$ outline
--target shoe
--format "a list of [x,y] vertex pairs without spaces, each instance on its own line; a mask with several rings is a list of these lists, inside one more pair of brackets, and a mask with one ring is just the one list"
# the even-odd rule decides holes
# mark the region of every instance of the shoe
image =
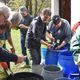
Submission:
[[26,58],[25,62],[27,66],[28,64],[29,66],[29,61],[27,57]]

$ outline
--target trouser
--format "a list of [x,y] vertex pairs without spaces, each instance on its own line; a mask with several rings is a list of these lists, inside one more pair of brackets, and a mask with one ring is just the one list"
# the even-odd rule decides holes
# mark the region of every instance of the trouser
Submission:
[[32,60],[32,64],[40,64],[41,60],[41,53],[40,48],[29,48],[27,49],[28,51],[29,59]]
[[21,34],[21,47],[22,53],[25,57],[26,54],[26,52],[25,41],[26,35]]
[[[21,34],[21,47],[22,53],[25,57],[27,54],[25,45],[25,41],[26,35]],[[27,57],[26,56],[26,61],[25,59],[26,64],[29,64],[29,61]]]

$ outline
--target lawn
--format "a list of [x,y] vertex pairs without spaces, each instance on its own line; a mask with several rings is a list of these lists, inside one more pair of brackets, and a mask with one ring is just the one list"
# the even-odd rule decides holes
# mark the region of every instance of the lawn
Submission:
[[[12,30],[11,33],[13,43],[17,54],[21,54],[21,50],[20,43],[20,31],[18,30]],[[9,44],[7,42],[7,47],[9,50]]]

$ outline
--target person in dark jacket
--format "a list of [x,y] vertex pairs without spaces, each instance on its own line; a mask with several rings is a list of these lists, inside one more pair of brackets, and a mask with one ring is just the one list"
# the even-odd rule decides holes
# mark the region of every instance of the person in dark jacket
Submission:
[[40,64],[41,60],[41,53],[40,48],[42,43],[43,44],[45,45],[49,48],[51,48],[51,44],[47,43],[44,37],[46,32],[46,24],[50,18],[51,14],[51,10],[48,8],[44,8],[46,9],[43,9],[40,15],[34,19],[33,20],[30,25],[28,29],[28,31],[26,35],[26,39],[25,44],[26,48],[28,48],[29,54],[29,59],[32,60],[32,64]]

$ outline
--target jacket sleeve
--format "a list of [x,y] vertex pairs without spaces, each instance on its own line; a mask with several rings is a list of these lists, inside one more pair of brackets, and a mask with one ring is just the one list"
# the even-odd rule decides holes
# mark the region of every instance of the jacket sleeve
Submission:
[[0,61],[4,62],[8,62],[13,61],[11,62],[16,62],[18,58],[18,56],[9,52],[5,49],[0,47]]
[[32,25],[32,30],[34,39],[38,42],[40,42],[42,38],[43,37],[42,32],[39,27],[41,26],[36,25],[36,21],[35,23],[30,25],[31,27]]

